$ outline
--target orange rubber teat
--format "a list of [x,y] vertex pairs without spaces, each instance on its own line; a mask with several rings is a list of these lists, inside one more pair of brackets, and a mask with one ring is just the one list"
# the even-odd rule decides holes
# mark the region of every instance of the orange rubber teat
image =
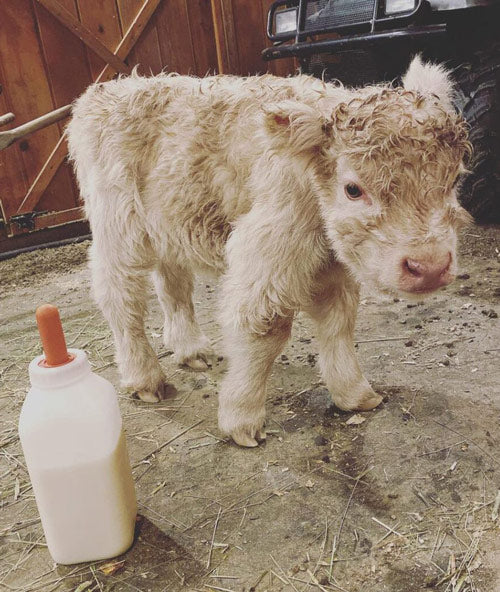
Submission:
[[45,304],[37,308],[36,313],[36,319],[45,356],[45,360],[42,361],[44,366],[51,367],[64,365],[75,358],[69,354],[67,348],[58,309],[54,306],[49,304]]

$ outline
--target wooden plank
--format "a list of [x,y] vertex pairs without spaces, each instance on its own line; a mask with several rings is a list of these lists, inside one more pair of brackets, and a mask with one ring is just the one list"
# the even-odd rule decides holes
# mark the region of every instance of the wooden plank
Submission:
[[5,211],[5,215],[9,216],[15,213],[19,199],[19,195],[23,195],[22,191],[25,191],[25,185],[22,173],[22,162],[17,151],[12,148],[0,151],[0,199],[3,203]]
[[80,39],[96,54],[102,58],[102,60],[110,65],[118,72],[126,74],[130,73],[130,68],[114,54],[87,28],[68,10],[56,0],[35,0],[39,3],[70,31]]
[[[133,48],[150,20],[155,12],[161,0],[145,0],[140,10],[114,51],[121,59],[125,59]],[[100,74],[97,80],[109,80],[114,74],[111,67],[107,66]]]
[[156,21],[159,31],[159,43],[163,63],[169,72],[176,72],[182,74],[194,74],[196,64],[191,39],[188,16],[184,0],[170,0],[167,2],[162,2],[157,10]]
[[[158,74],[162,71],[163,67],[159,45],[158,32],[156,24],[154,20],[150,20],[131,51],[127,60],[129,64],[139,65],[139,72],[144,75]],[[127,31],[137,15],[143,4],[143,0],[118,0],[118,6],[122,30]]]
[[81,222],[85,220],[85,215],[83,207],[80,206],[60,211],[56,211],[38,215],[33,219],[34,227],[32,230],[20,227],[15,221],[10,224],[10,236],[16,236],[29,233],[46,228],[50,228],[73,222]]
[[[66,105],[71,102],[82,93],[91,81],[91,75],[84,43],[58,21],[40,4],[34,4],[42,48],[46,66],[46,71],[54,102],[56,106]],[[70,191],[58,196],[51,188],[50,183],[37,206],[39,210],[67,209],[76,206],[79,200],[79,195],[71,167],[63,165],[66,174],[70,179]],[[65,9],[71,12],[76,19],[78,14],[74,0],[59,0]],[[59,128],[61,135],[65,124],[59,124]]]
[[260,2],[248,2],[245,0],[233,0],[232,7],[235,31],[237,32],[236,39],[238,49],[239,61],[239,70],[237,73],[243,75],[262,73],[266,72],[267,68],[267,64],[261,59],[261,52],[266,44],[266,39],[264,33],[264,23],[262,6]]
[[77,221],[75,222],[39,230],[35,232],[25,233],[9,237],[8,238],[0,233],[0,253],[5,254],[12,253],[13,256],[17,250],[29,249],[35,245],[42,246],[58,241],[84,236],[90,233],[89,227],[87,221],[81,222]]
[[274,60],[268,62],[268,67],[269,71],[277,76],[286,76],[293,75],[298,72],[299,66],[297,61],[293,58],[284,59]]
[[54,227],[72,222],[85,221],[85,213],[83,207],[76,207],[70,209],[46,214],[35,217],[35,230]]
[[268,10],[273,0],[261,0],[250,2],[243,0],[211,0],[219,70],[220,72],[244,75],[262,73],[269,71],[278,75],[287,75],[293,73],[296,69],[294,60],[281,60],[268,63],[263,61],[261,57],[262,50],[271,43],[267,37],[266,31]]
[[[3,204],[5,216],[9,217],[15,213],[19,200],[19,196],[25,194],[28,184],[22,159],[18,150],[12,146],[8,148],[0,151],[0,200]],[[6,92],[0,94],[0,113],[4,114],[12,110],[12,106],[7,99]],[[15,121],[7,125],[2,126],[2,131],[10,129],[16,126]],[[5,81],[5,77],[2,70],[2,64],[0,60],[0,80]],[[0,19],[1,19],[3,7],[0,3]]]
[[226,43],[228,59],[228,74],[237,74],[241,73],[240,57],[237,39],[237,33],[234,19],[233,0],[220,0],[222,11],[224,34],[226,38]]
[[214,28],[210,3],[206,0],[187,0],[186,4],[190,26],[191,36],[195,62],[195,73],[200,76],[204,76],[216,72],[218,67]]
[[[77,200],[77,195],[74,194],[71,176],[71,169],[69,165],[63,163],[57,170],[53,178],[34,209],[39,211],[50,210],[57,210],[75,207]],[[61,187],[64,183],[64,193],[61,193]]]
[[41,199],[43,194],[47,189],[67,154],[67,144],[65,134],[56,143],[55,147],[36,177],[33,181],[28,191],[18,208],[16,213],[24,213],[33,211]]
[[[33,210],[51,181],[65,157],[67,153],[67,147],[64,137],[61,137],[55,145],[53,150],[30,187],[21,205],[18,210],[18,213],[28,212]],[[115,52],[121,59],[125,59],[154,13],[160,1],[161,0],[146,0],[144,4],[115,50]],[[103,81],[111,79],[115,74],[114,70],[110,66],[106,66],[97,77],[96,81]]]
[[[16,116],[16,123],[20,125],[52,110],[54,106],[50,88],[45,75],[45,65],[37,33],[37,25],[32,4],[27,0],[19,0],[15,2],[2,2],[2,25],[0,29],[0,55],[3,62],[3,77],[4,92]],[[50,154],[50,147],[58,141],[59,133],[56,126],[51,126],[20,142],[10,148],[19,154],[22,159],[27,181],[31,184],[37,176],[39,170]],[[70,176],[64,175],[57,178],[55,190],[59,191],[61,195],[71,191]],[[18,201],[23,194],[17,194]]]
[[[77,4],[80,16],[81,23],[107,48],[116,48],[122,37],[118,11],[114,0],[77,0]],[[92,51],[89,55],[90,68],[94,79],[97,77],[107,63],[107,60],[100,57]],[[113,52],[122,62],[124,58]],[[108,66],[116,71],[115,65]]]
[[232,0],[211,0],[213,23],[216,43],[219,73],[223,74],[235,74],[240,72],[239,57],[238,48],[236,38],[232,5]]

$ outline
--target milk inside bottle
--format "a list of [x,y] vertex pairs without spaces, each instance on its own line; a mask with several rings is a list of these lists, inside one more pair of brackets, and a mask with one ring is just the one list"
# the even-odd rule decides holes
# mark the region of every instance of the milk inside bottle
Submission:
[[31,386],[22,408],[19,423],[19,435],[49,551],[57,563],[70,564],[113,557],[126,551],[133,542],[136,513],[136,502],[134,486],[115,389],[108,381],[92,372],[85,352],[77,349],[67,349],[57,308],[45,304],[37,310],[37,318],[44,354],[34,359],[29,366]]

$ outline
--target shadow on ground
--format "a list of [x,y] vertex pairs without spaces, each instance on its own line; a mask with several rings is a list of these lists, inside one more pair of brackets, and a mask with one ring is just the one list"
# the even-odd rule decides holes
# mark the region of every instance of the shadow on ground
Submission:
[[[51,591],[92,592],[205,590],[239,591],[318,590],[358,592],[495,592],[500,589],[500,550],[495,504],[499,487],[499,441],[498,308],[499,290],[498,230],[475,230],[464,237],[462,273],[456,283],[421,304],[363,296],[357,327],[358,354],[367,376],[385,401],[376,411],[360,414],[346,413],[334,408],[318,374],[315,338],[306,318],[298,316],[291,341],[275,364],[269,390],[267,442],[254,450],[238,448],[219,434],[216,421],[217,392],[226,362],[215,355],[210,372],[198,374],[177,368],[161,339],[161,313],[152,295],[147,332],[178,394],[156,405],[148,405],[120,391],[120,402],[135,479],[140,515],[136,540],[130,551],[115,560],[65,567],[54,565],[46,549],[17,435],[17,420],[27,386],[27,363],[40,352],[32,311],[45,300],[59,304],[69,345],[86,349],[96,371],[118,385],[110,331],[91,299],[88,273],[84,263],[87,244],[28,254],[0,263],[0,498],[0,588],[20,592]],[[196,306],[202,326],[217,350],[221,338],[215,319],[218,292],[212,280],[197,283]]]

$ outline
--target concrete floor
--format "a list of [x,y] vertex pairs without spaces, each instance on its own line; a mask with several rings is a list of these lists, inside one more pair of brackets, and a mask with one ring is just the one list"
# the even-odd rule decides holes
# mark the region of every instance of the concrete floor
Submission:
[[[140,514],[134,546],[109,568],[109,562],[57,567],[47,552],[17,434],[17,421],[28,383],[27,364],[40,350],[34,320],[35,307],[46,301],[59,305],[69,344],[87,350],[96,371],[118,385],[110,331],[90,298],[85,243],[27,254],[0,263],[0,536],[0,590],[37,591],[163,591],[167,590],[278,591],[415,592],[429,590],[448,592],[500,592],[500,556],[499,521],[491,517],[500,484],[499,387],[499,229],[470,229],[463,238],[462,276],[451,286],[419,305],[364,295],[357,326],[358,352],[367,377],[385,399],[380,409],[364,414],[343,413],[333,407],[317,373],[315,339],[305,318],[298,317],[290,343],[276,362],[268,394],[268,442],[256,449],[241,449],[223,438],[216,425],[217,391],[226,361],[214,358],[212,371],[198,374],[176,367],[161,342],[161,314],[152,296],[148,332],[179,394],[156,405],[141,403],[122,391],[119,398],[134,474]],[[196,305],[202,325],[216,347],[220,337],[214,318],[218,292],[212,279],[197,284]]]

